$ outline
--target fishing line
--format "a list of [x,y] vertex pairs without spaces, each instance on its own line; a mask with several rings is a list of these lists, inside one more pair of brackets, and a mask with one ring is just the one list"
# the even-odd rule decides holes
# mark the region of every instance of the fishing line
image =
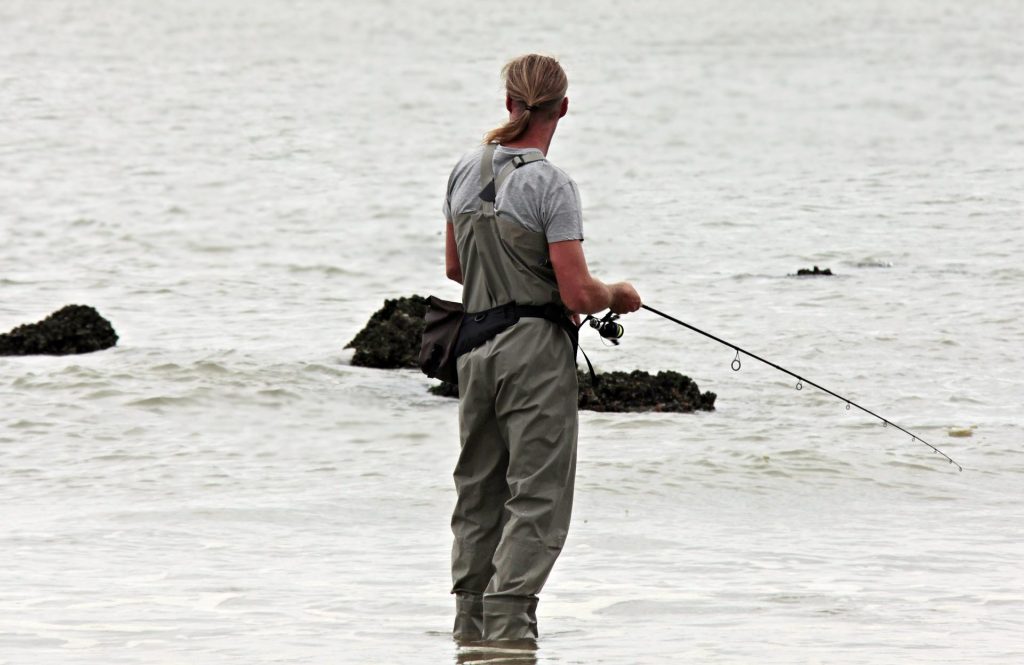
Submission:
[[742,365],[741,354],[755,359],[775,369],[791,376],[797,380],[795,387],[798,391],[803,389],[804,384],[812,386],[846,403],[846,410],[850,410],[851,406],[855,407],[881,421],[884,427],[891,426],[911,436],[912,440],[922,443],[946,459],[962,473],[963,467],[949,456],[932,444],[917,435],[853,401],[795,373],[723,339],[658,310],[646,305],[640,305],[644,309],[733,349],[737,353],[730,364],[732,371],[739,371]]

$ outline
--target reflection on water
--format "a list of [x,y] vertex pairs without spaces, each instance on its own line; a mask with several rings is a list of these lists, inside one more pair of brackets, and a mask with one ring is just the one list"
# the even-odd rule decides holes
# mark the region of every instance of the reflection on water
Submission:
[[538,662],[537,657],[538,646],[536,641],[527,639],[519,640],[489,641],[468,641],[456,640],[457,648],[455,662],[459,664],[468,663],[484,663],[496,665],[534,665]]

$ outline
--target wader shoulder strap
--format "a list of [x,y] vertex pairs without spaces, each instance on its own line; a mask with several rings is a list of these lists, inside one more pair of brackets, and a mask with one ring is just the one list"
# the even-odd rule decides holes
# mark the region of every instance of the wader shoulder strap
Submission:
[[515,170],[527,164],[545,159],[544,155],[538,151],[532,151],[525,154],[513,156],[512,160],[503,167],[495,178],[493,174],[493,157],[497,144],[488,144],[484,150],[481,165],[481,191],[479,195],[484,213],[493,213],[493,206],[497,193],[511,173]]
[[513,171],[527,164],[545,159],[544,155],[538,151],[532,151],[528,153],[513,156],[512,160],[502,168],[495,179],[495,194],[499,191],[507,178]]
[[480,184],[481,190],[479,196],[481,203],[481,208],[485,214],[493,215],[493,206],[496,194],[494,173],[493,168],[493,158],[498,144],[490,143],[484,147],[480,168]]
[[493,158],[498,144],[490,143],[484,147],[480,168],[480,186],[483,188],[494,179],[493,166]]

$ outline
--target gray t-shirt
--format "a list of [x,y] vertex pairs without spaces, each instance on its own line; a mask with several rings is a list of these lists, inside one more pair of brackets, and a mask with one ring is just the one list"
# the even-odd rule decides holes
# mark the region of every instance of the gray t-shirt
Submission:
[[[497,214],[513,219],[529,230],[545,234],[548,243],[570,240],[583,240],[581,203],[577,186],[568,175],[545,159],[524,165],[511,173],[496,196],[495,207]],[[443,210],[446,221],[451,221],[459,214],[476,210],[479,205],[480,181],[480,165],[484,147],[480,146],[462,157],[454,168],[449,179]],[[495,175],[516,155],[528,153],[537,149],[517,149],[498,146],[494,156],[493,166]]]

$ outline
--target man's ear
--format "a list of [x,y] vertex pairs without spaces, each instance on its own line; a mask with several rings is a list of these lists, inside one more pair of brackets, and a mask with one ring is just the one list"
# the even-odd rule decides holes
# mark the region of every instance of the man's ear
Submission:
[[559,118],[563,117],[567,114],[569,103],[568,97],[564,97],[561,103],[560,107]]

